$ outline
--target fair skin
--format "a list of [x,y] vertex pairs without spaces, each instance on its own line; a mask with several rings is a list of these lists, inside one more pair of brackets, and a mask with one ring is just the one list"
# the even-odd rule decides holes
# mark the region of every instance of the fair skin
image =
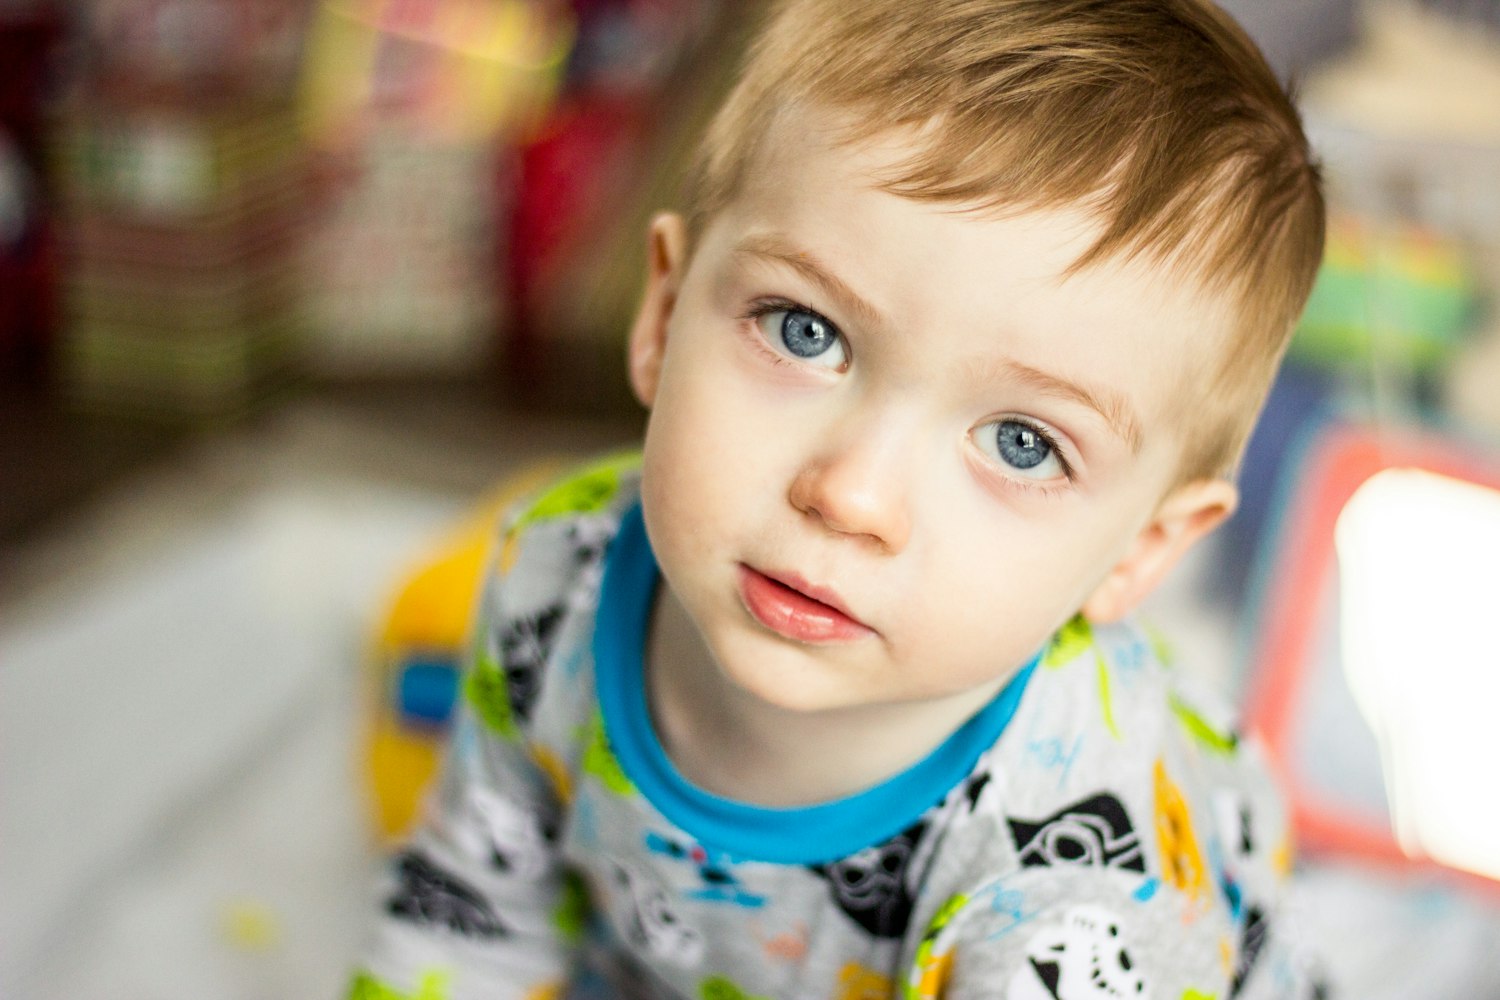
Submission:
[[812,114],[798,112],[773,131],[734,201],[708,223],[689,259],[682,219],[663,214],[650,226],[648,287],[630,339],[630,371],[636,394],[651,411],[645,447],[642,499],[648,533],[662,570],[647,650],[648,694],[661,741],[687,780],[723,796],[770,806],[807,805],[860,791],[922,758],[991,698],[1075,611],[1102,623],[1130,612],[1186,551],[1234,509],[1235,489],[1221,480],[1173,484],[1186,430],[1170,422],[1173,398],[1189,367],[1229,333],[1229,312],[1157,264],[1111,260],[1065,277],[1097,232],[1095,221],[1079,209],[976,213],[881,192],[872,179],[909,148],[897,137],[855,148],[834,144]]

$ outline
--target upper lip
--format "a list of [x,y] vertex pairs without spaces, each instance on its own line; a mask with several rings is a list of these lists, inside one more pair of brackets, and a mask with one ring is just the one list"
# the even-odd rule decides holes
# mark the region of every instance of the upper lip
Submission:
[[837,593],[831,589],[811,583],[795,573],[786,571],[755,569],[761,574],[818,602],[826,605],[858,624],[865,624],[848,607]]

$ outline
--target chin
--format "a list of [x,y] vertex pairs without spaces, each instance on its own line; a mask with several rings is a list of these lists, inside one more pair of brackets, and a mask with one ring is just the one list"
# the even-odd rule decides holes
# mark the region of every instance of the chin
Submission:
[[[741,655],[719,659],[720,669],[726,679],[739,690],[772,707],[789,713],[808,714],[852,707],[868,703],[869,687],[829,678],[830,667],[807,662],[792,650],[782,648],[770,651],[740,650]],[[748,668],[736,664],[749,664]]]

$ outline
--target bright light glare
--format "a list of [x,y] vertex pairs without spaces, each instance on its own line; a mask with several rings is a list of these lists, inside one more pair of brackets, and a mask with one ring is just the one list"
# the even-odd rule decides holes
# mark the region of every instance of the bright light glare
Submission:
[[1339,516],[1336,529],[1344,667],[1351,692],[1380,743],[1394,829],[1404,851],[1500,879],[1500,712],[1500,653],[1494,633],[1500,622],[1500,491],[1410,468],[1379,472],[1358,489]]

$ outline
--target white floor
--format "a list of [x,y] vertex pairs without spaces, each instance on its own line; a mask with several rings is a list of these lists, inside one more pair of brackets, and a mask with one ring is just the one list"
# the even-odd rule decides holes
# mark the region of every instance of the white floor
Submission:
[[0,593],[0,995],[8,1000],[248,1000],[339,996],[365,910],[368,875],[374,860],[358,775],[358,688],[372,631],[396,581],[487,489],[540,453],[552,457],[617,445],[619,428],[532,423],[484,427],[484,412],[427,412],[420,418],[306,405],[153,468],[35,544],[5,555]]

